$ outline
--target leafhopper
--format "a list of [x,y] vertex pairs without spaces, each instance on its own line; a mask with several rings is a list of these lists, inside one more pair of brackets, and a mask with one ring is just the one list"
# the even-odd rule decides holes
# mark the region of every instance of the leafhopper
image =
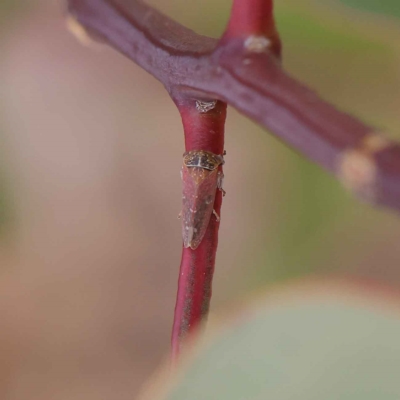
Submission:
[[197,249],[203,238],[213,212],[219,222],[219,217],[214,209],[214,203],[217,189],[220,189],[225,194],[222,188],[223,174],[219,169],[220,165],[224,164],[223,156],[202,150],[195,150],[184,153],[181,174],[183,185],[182,208],[181,214],[183,243],[185,248]]

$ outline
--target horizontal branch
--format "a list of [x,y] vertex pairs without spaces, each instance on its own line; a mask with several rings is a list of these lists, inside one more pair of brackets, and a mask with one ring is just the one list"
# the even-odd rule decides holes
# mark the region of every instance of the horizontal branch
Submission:
[[281,67],[275,56],[268,49],[268,42],[250,42],[246,39],[234,37],[220,43],[213,39],[198,35],[148,6],[136,0],[68,0],[70,14],[92,35],[108,43],[134,61],[162,82],[171,94],[183,91],[195,98],[214,98],[226,102],[272,132],[282,140],[312,160],[337,176],[345,186],[366,200],[400,210],[400,146],[385,139],[380,133],[322,100],[313,92],[289,76]]

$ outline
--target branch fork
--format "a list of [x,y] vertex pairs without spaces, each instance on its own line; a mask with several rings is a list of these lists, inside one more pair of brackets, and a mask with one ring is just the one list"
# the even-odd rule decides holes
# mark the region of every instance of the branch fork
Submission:
[[[338,110],[287,74],[281,67],[281,42],[273,19],[273,0],[234,0],[231,16],[225,32],[219,41],[198,35],[138,0],[67,0],[71,28],[86,45],[91,37],[107,43],[135,62],[163,83],[180,111],[184,129],[186,151],[203,150],[222,156],[224,149],[224,125],[227,103],[269,130],[284,142],[333,174],[350,190],[359,197],[372,203],[400,210],[400,145],[385,138],[379,131]],[[211,217],[204,238],[197,249],[183,248],[172,340],[172,358],[177,359],[184,338],[198,326],[208,313],[218,237],[219,221]],[[223,196],[218,189],[215,198],[214,209],[219,216]]]

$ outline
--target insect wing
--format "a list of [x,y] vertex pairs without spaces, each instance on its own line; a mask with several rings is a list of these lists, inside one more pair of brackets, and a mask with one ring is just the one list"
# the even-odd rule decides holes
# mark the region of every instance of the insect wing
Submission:
[[213,210],[217,187],[218,175],[218,168],[211,171],[200,167],[188,167],[183,164],[182,171],[183,188],[182,207],[182,232],[184,247],[189,248],[196,249],[202,241],[210,220]]

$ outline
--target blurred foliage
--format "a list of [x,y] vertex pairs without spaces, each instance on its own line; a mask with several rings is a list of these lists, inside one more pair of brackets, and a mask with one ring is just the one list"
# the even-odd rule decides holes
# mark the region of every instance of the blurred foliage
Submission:
[[20,9],[24,8],[25,5],[21,2],[13,0],[2,0],[0,3],[0,19],[7,18],[10,14],[10,13]]
[[373,12],[385,14],[393,16],[400,17],[400,2],[397,0],[341,0],[344,4],[362,9]]
[[[7,233],[10,226],[13,216],[10,185],[8,180],[9,178],[7,171],[7,166],[3,161],[5,157],[4,156],[5,147],[3,141],[3,136],[2,132],[3,128],[3,114],[1,106],[1,100],[3,100],[1,90],[0,92],[0,236],[1,236]],[[15,11],[24,9],[26,4],[13,0],[2,0],[0,3],[0,22],[6,23],[0,27],[0,50],[2,46],[3,35],[1,35],[3,29],[7,29],[7,24]],[[1,66],[1,60],[0,62],[0,68]]]
[[[240,312],[240,318],[236,318],[234,324],[198,346],[193,358],[185,361],[176,379],[168,378],[167,388],[161,396],[151,395],[145,399],[184,400],[219,399],[223,400],[262,399],[284,400],[293,398],[301,400],[337,399],[346,400],[397,400],[400,395],[397,372],[400,368],[400,321],[398,312],[382,312],[383,304],[374,304],[374,293],[364,292],[356,296],[354,289],[325,287],[320,282],[314,287],[307,285],[296,294],[296,290],[281,294],[274,292]],[[324,290],[330,293],[324,296]]]

